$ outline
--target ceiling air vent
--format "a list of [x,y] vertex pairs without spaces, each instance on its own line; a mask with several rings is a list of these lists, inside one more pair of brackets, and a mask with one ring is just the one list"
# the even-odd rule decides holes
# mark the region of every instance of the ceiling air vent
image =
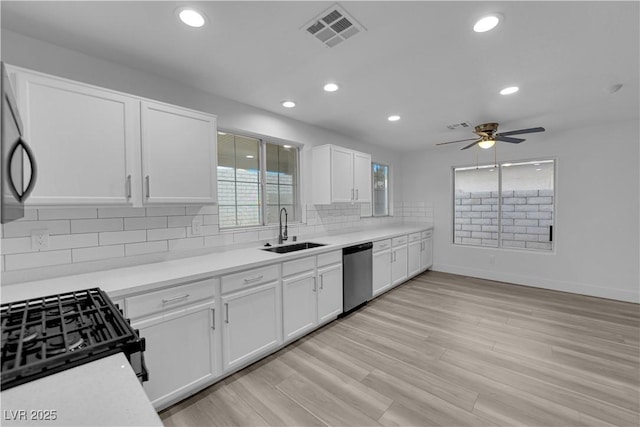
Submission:
[[452,125],[447,125],[447,128],[450,130],[454,130],[462,128],[470,128],[471,126],[471,124],[467,122],[459,122],[461,123],[450,124]]
[[367,30],[351,16],[339,5],[335,4],[324,12],[300,28],[329,47],[333,47],[361,32]]

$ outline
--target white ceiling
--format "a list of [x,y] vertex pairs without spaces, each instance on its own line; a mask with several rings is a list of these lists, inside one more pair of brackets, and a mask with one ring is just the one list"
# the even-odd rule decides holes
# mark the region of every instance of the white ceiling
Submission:
[[[446,125],[466,120],[474,125],[491,121],[500,122],[502,131],[542,125],[554,133],[589,124],[639,118],[639,2],[385,2],[343,1],[338,3],[368,30],[333,48],[327,48],[300,28],[335,2],[292,1],[288,2],[179,2],[175,1],[71,2],[1,2],[3,28],[162,76],[217,94],[318,126],[329,128],[357,139],[402,150],[432,148],[437,142],[474,137],[467,129],[447,130]],[[209,23],[201,29],[187,28],[175,18],[175,9],[184,4],[194,5],[206,13]],[[472,32],[473,23],[486,12],[499,12],[506,18],[495,30],[481,34]],[[337,81],[342,89],[332,95],[321,90],[324,82]],[[498,95],[500,88],[518,84],[522,90],[511,96]],[[285,110],[279,102],[293,98],[299,106]],[[619,82],[625,86],[613,95],[605,89]],[[403,118],[392,124],[385,119],[394,112]],[[526,139],[544,138],[544,134],[532,134]]]

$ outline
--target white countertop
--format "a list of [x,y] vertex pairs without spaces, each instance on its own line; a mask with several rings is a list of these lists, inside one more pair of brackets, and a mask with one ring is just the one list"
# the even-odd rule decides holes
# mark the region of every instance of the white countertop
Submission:
[[254,247],[213,252],[209,254],[136,266],[20,283],[2,286],[0,300],[5,303],[60,293],[96,287],[101,288],[113,298],[170,286],[188,281],[197,280],[284,261],[323,253],[366,242],[398,236],[433,228],[431,224],[417,224],[382,227],[341,234],[309,238],[303,240],[326,244],[326,246],[284,254],[273,253],[261,250],[258,242]]
[[104,358],[2,391],[1,400],[2,426],[163,426],[161,420],[149,401],[133,370],[122,352]]

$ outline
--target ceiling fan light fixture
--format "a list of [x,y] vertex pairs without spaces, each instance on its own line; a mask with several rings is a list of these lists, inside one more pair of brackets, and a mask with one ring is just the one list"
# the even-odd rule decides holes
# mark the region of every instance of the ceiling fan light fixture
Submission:
[[519,91],[519,87],[515,86],[511,86],[503,89],[498,92],[502,95],[509,95],[515,93]]
[[478,143],[479,146],[484,149],[488,149],[494,146],[495,144],[495,140],[491,139],[486,139],[488,140],[483,140]]
[[190,8],[178,8],[177,14],[180,20],[185,24],[191,27],[198,28],[204,26],[206,22],[205,15],[197,10]]
[[484,17],[478,20],[475,24],[473,28],[475,32],[481,33],[489,31],[496,27],[500,22],[502,20],[502,16],[498,14],[492,14]]

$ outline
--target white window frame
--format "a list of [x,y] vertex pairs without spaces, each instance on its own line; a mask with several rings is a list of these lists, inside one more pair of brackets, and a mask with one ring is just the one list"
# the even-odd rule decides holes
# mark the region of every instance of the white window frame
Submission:
[[[288,224],[298,224],[302,223],[300,198],[301,190],[301,170],[300,166],[301,154],[300,154],[302,146],[297,143],[277,139],[247,132],[234,130],[218,129],[217,132],[243,137],[255,139],[259,141],[259,174],[260,202],[261,224],[243,226],[235,225],[227,227],[220,226],[220,231],[225,232],[237,230],[264,229],[276,228],[279,224],[267,223],[267,212],[268,208],[266,196],[266,189],[267,185],[266,174],[267,172],[266,149],[267,143],[282,146],[287,145],[296,150],[296,161],[297,163],[295,193],[294,195],[295,201],[294,207],[296,220]],[[216,175],[218,166],[216,165]]]
[[[372,180],[371,189],[371,217],[376,218],[382,218],[391,216],[391,202],[390,204],[391,196],[391,168],[389,164],[373,161],[371,163],[371,176]],[[374,187],[375,183],[374,176],[374,165],[382,166],[387,168],[387,192],[386,197],[387,215],[375,215],[374,200],[375,189]]]
[[[476,248],[481,249],[511,251],[520,251],[528,253],[547,254],[555,255],[558,243],[556,236],[558,228],[558,161],[557,157],[551,156],[539,156],[541,157],[512,160],[506,160],[495,163],[487,163],[472,165],[459,165],[451,167],[451,184],[450,193],[452,198],[450,204],[451,210],[450,214],[451,222],[450,235],[451,237],[450,244],[457,247]],[[514,165],[525,163],[546,162],[553,161],[553,205],[551,241],[552,245],[551,250],[543,249],[502,246],[502,169],[506,165]],[[496,246],[465,244],[455,242],[455,195],[456,190],[455,175],[456,169],[466,168],[471,169],[478,168],[497,167],[498,169],[498,245]]]

